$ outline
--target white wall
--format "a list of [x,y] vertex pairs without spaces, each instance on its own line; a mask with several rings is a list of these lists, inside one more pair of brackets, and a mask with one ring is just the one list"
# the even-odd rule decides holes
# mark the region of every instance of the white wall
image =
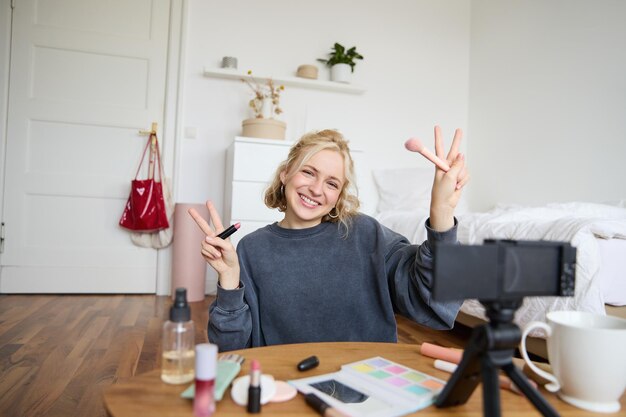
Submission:
[[555,1],[531,0],[473,0],[471,10],[471,48],[469,117],[471,134],[468,157],[473,177],[470,204],[473,209],[487,209],[497,202],[503,202],[537,205],[549,202],[572,201],[611,201],[626,197],[626,30],[626,2],[619,0],[561,0]]

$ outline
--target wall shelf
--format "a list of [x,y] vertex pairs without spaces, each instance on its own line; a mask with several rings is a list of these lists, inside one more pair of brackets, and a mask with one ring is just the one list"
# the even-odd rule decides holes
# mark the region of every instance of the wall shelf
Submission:
[[[254,74],[254,78],[260,82],[264,82],[270,78],[277,84],[305,88],[353,94],[363,94],[366,90],[362,87],[351,84],[347,84],[330,81],[324,81],[308,79],[296,77],[272,77]],[[205,67],[203,73],[205,77],[239,80],[243,78],[251,80],[251,76],[245,73],[241,73],[233,69],[211,68]]]

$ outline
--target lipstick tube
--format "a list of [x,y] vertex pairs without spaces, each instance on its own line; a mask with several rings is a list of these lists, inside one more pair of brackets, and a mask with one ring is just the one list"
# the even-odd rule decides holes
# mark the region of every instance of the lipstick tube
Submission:
[[241,224],[239,222],[233,225],[232,225],[216,236],[222,239],[225,239],[229,237],[234,233],[240,228]]
[[250,378],[250,383],[248,391],[247,413],[260,413],[261,409],[261,387],[260,383],[261,377],[261,368],[259,363],[256,359],[251,361]]

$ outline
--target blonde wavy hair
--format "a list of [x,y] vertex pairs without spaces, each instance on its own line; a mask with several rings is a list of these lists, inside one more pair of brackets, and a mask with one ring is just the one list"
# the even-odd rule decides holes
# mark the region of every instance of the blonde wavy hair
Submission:
[[271,183],[265,192],[264,200],[266,207],[275,208],[284,213],[287,208],[287,202],[280,176],[282,172],[286,172],[286,180],[288,180],[300,170],[314,155],[323,150],[332,150],[338,152],[343,157],[345,180],[335,207],[332,211],[336,211],[336,217],[327,214],[322,218],[322,222],[338,222],[345,227],[347,233],[352,217],[357,214],[360,206],[353,162],[347,142],[337,130],[324,130],[311,132],[304,135],[291,147],[287,159],[280,164]]

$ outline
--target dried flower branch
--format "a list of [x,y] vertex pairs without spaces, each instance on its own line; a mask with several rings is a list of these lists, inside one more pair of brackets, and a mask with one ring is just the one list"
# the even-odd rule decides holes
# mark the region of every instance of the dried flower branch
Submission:
[[276,86],[271,78],[267,79],[265,86],[261,84],[252,76],[252,72],[250,69],[247,73],[249,76],[249,80],[244,78],[240,79],[253,91],[254,95],[253,99],[250,100],[249,105],[253,110],[256,118],[263,118],[263,99],[271,99],[272,107],[272,115],[280,115],[283,111],[279,106],[280,98],[280,94],[284,89],[284,85]]

